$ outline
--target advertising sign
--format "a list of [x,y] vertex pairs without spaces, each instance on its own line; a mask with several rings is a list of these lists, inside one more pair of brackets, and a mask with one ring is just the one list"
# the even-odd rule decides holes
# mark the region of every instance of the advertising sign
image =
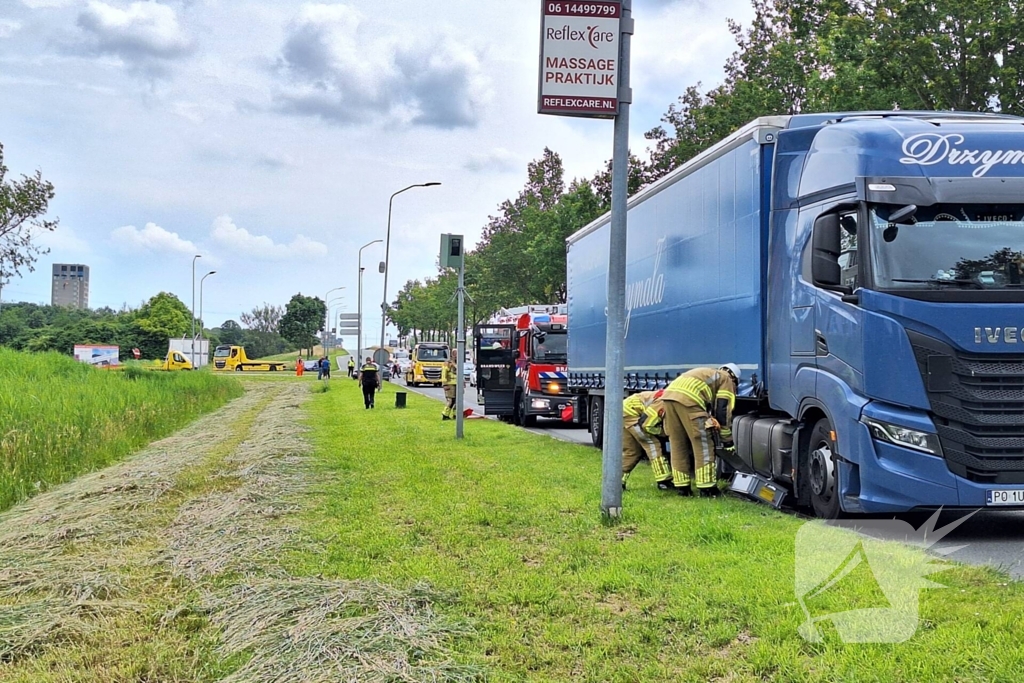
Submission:
[[555,0],[542,0],[542,30],[538,113],[603,118],[614,117],[618,111],[619,63],[621,3],[617,1],[597,0],[590,2],[578,2]]
[[98,367],[115,367],[120,365],[119,356],[119,346],[75,345],[73,352],[76,360]]

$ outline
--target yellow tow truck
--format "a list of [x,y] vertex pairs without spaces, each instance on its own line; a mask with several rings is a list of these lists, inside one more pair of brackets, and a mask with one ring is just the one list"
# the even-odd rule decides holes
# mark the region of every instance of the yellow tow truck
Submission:
[[178,351],[169,350],[164,360],[155,360],[153,369],[166,371],[193,370],[194,368],[191,362]]
[[411,363],[405,373],[405,382],[407,386],[418,386],[422,384],[431,384],[438,387],[442,386],[442,375],[444,366],[450,355],[450,349],[448,345],[443,343],[425,343],[416,344],[411,355]]
[[246,355],[244,347],[232,345],[222,345],[216,347],[214,354],[214,369],[218,371],[232,371],[236,372],[251,371],[268,371],[273,372],[285,370],[286,364],[282,362],[250,360]]

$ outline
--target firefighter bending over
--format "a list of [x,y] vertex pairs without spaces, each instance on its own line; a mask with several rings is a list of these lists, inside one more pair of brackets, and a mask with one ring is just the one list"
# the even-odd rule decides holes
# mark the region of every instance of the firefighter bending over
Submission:
[[662,433],[664,412],[664,405],[661,399],[663,391],[635,393],[623,401],[623,471],[622,486],[625,491],[628,476],[645,455],[649,460],[659,489],[672,489],[672,474],[664,457],[659,437]]
[[720,436],[723,448],[731,448],[733,444],[731,424],[740,375],[740,368],[733,363],[716,368],[696,368],[681,375],[666,388],[663,395],[665,406],[664,429],[670,440],[672,476],[673,484],[680,495],[692,495],[691,484],[695,484],[700,496],[716,497],[720,492],[717,486],[717,467],[715,457],[715,438]]

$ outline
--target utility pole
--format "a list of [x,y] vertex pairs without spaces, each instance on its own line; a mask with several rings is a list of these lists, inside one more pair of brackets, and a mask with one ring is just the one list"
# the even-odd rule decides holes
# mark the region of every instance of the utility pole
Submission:
[[629,112],[632,95],[630,85],[630,56],[633,21],[631,14],[631,0],[622,0],[620,27],[620,56],[618,112],[614,122],[609,261],[607,288],[607,316],[605,374],[605,395],[602,464],[602,486],[601,511],[609,518],[618,519],[622,513],[622,460],[625,334],[625,310],[629,135]]
[[362,364],[362,347],[363,339],[362,316],[363,290],[363,273],[365,269],[361,264],[362,253],[364,249],[374,244],[381,243],[384,241],[379,239],[370,242],[364,245],[359,249],[358,256],[358,283],[357,324],[357,340],[355,360],[357,364]]
[[456,438],[461,440],[464,436],[464,380],[465,336],[465,295],[464,278],[465,270],[464,247],[464,237],[460,235],[444,234],[441,238],[441,251],[439,260],[441,267],[449,267],[457,269],[458,275],[458,287],[456,293],[458,307],[456,343],[457,362],[456,403]]
[[194,256],[192,263],[192,292],[191,315],[192,320],[191,329],[190,352],[190,360],[194,368],[195,366],[195,344],[196,340],[195,325],[196,312],[195,305],[195,264],[197,259],[202,257],[198,254]]
[[[539,70],[538,114],[614,119],[611,216],[609,231],[609,264],[607,284],[607,322],[605,356],[605,393],[603,441],[601,511],[607,518],[618,519],[622,512],[621,468],[622,464],[622,405],[624,390],[626,232],[628,188],[629,112],[632,95],[630,84],[630,50],[633,31],[632,0],[612,0],[596,4],[559,2],[555,0],[542,0],[541,44]],[[583,36],[596,34],[608,38],[597,45],[592,41],[565,41],[566,34]]]

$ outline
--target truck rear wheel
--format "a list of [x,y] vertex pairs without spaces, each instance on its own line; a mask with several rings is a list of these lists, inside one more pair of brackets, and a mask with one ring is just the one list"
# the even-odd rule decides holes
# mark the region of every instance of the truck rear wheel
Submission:
[[589,412],[589,416],[590,432],[593,445],[598,448],[602,448],[603,442],[603,397],[595,396],[590,399]]
[[836,448],[831,425],[828,419],[822,418],[815,424],[810,433],[807,449],[804,455],[804,472],[810,491],[811,505],[816,516],[823,519],[837,519],[841,513]]

